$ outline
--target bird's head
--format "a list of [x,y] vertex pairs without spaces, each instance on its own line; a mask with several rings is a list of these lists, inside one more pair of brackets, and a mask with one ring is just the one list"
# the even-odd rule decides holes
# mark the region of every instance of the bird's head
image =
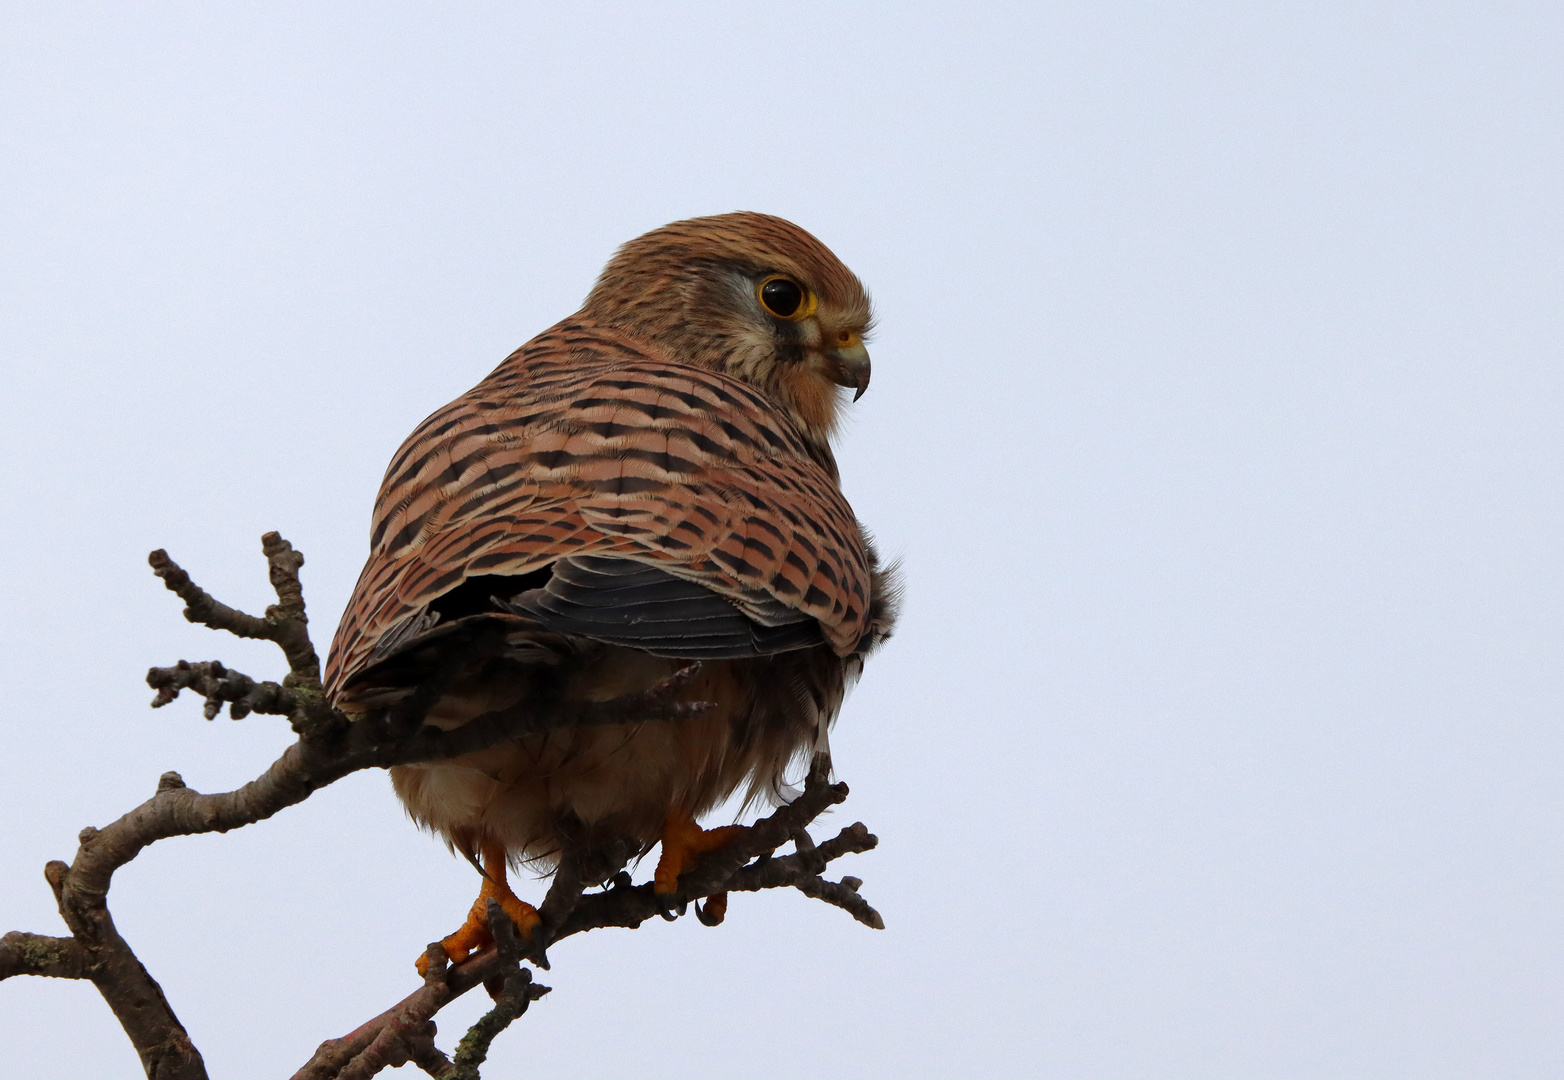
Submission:
[[872,324],[869,298],[857,277],[814,236],[786,220],[758,213],[742,212],[675,222],[624,244],[608,263],[588,297],[582,315],[658,345],[671,359],[717,371],[751,384],[779,403],[809,439],[824,446],[836,427],[842,387],[853,389],[855,400],[869,384],[870,359],[864,342]]

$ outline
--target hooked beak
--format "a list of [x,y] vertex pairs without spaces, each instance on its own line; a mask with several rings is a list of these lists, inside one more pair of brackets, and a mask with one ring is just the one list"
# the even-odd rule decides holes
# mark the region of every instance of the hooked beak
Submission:
[[871,372],[870,355],[858,335],[854,333],[848,343],[825,354],[832,360],[832,380],[839,385],[855,389],[854,402],[860,398],[869,385]]

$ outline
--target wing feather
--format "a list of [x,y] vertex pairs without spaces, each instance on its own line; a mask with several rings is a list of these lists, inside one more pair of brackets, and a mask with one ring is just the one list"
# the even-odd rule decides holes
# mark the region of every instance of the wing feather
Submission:
[[756,623],[734,604],[704,586],[676,576],[656,566],[628,559],[577,555],[555,562],[552,575],[545,587],[528,590],[504,603],[510,611],[531,617],[547,629],[679,658],[738,658],[771,655],[822,644],[818,621],[801,612],[791,612],[791,618],[769,626]]
[[[645,564],[716,594],[761,627],[796,627],[811,619],[839,655],[850,654],[866,632],[870,573],[863,534],[836,483],[833,463],[818,461],[788,420],[759,393],[734,379],[655,356],[610,330],[568,320],[522,347],[474,389],[427,418],[394,456],[376,501],[371,552],[332,646],[325,681],[332,694],[409,620],[419,619],[430,603],[474,575],[524,575],[569,557],[604,556]],[[712,648],[725,632],[711,627]]]

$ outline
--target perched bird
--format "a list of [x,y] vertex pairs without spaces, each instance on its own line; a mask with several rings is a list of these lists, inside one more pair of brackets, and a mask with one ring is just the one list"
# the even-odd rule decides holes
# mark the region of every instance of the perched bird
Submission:
[[[477,386],[423,421],[392,458],[374,506],[370,554],[336,634],[325,675],[332,704],[351,713],[387,706],[440,678],[427,721],[449,730],[487,712],[534,701],[602,701],[655,686],[696,660],[702,666],[676,696],[713,706],[686,719],[558,729],[451,760],[392,768],[393,787],[413,817],[482,868],[486,880],[466,924],[443,942],[453,961],[488,942],[486,903],[492,895],[529,935],[539,918],[507,885],[507,864],[551,868],[565,843],[663,845],[653,889],[670,895],[696,856],[726,841],[725,829],[701,830],[696,820],[742,788],[748,798],[783,798],[788,767],[820,745],[865,657],[891,633],[896,586],[843,496],[830,444],[848,387],[859,397],[869,384],[869,300],[859,280],[815,237],[785,220],[753,212],[678,221],[625,244],[609,261],[580,311],[522,346]],[[502,648],[473,651],[476,631],[500,632]]]

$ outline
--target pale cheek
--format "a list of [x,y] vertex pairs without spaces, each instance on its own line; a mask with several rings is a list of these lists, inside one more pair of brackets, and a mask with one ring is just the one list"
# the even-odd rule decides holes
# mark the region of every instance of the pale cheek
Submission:
[[766,335],[745,333],[731,340],[728,358],[728,371],[751,381],[758,381],[767,367],[774,363],[775,343]]

